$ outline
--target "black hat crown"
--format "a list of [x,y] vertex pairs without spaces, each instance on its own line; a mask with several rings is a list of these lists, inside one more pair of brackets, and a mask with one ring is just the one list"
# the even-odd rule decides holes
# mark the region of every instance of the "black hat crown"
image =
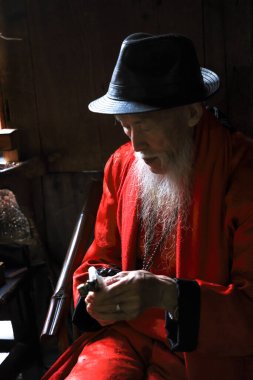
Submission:
[[91,103],[90,102],[89,109],[94,112],[113,114],[132,113],[142,112],[174,107],[205,100],[219,89],[219,79],[217,75],[210,70],[201,68],[198,61],[195,49],[191,40],[181,35],[172,34],[158,35],[152,35],[144,33],[137,33],[129,36],[123,41],[118,58],[111,80],[107,94]]

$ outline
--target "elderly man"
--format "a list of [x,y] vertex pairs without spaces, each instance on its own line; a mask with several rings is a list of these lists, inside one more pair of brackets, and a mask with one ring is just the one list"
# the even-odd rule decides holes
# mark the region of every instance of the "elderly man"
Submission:
[[[74,291],[76,306],[74,321],[85,332],[45,375],[44,379],[113,379],[234,380],[253,379],[253,146],[252,141],[224,126],[203,106],[203,102],[218,90],[219,80],[214,72],[200,67],[191,40],[179,35],[153,35],[137,33],[126,38],[123,42],[107,94],[89,104],[90,111],[113,114],[130,140],[112,155],[105,167],[103,195],[97,217],[94,241],[74,276]],[[79,297],[77,286],[87,279],[87,269],[92,265],[105,277],[98,291],[90,291],[84,299]]]

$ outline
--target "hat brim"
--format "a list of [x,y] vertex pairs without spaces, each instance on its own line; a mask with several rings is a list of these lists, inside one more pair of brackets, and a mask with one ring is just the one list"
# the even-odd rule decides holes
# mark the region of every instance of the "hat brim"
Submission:
[[[96,113],[109,114],[114,115],[119,114],[123,114],[140,113],[145,112],[154,111],[166,108],[170,108],[170,106],[164,107],[165,106],[159,107],[128,100],[117,100],[110,98],[106,93],[105,95],[91,102],[88,106],[89,110]],[[219,78],[217,74],[210,70],[205,68],[201,68],[201,72],[205,89],[205,93],[202,98],[194,101],[192,103],[196,101],[203,101],[215,94],[218,90],[220,86],[220,82]]]

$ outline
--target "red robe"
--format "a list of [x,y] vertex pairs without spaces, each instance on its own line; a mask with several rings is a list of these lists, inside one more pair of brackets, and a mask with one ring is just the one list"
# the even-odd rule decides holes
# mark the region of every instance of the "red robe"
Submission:
[[[184,353],[187,380],[245,380],[253,379],[253,142],[239,133],[232,133],[218,122],[209,112],[205,111],[203,116],[195,131],[195,142],[196,152],[194,164],[192,195],[192,203],[188,218],[189,229],[182,229],[178,224],[176,256],[176,277],[197,280],[201,290],[201,309],[197,350]],[[133,180],[130,168],[134,160],[133,152],[130,142],[118,149],[110,158],[105,168],[103,195],[97,218],[94,241],[84,258],[84,262],[74,275],[74,295],[77,302],[77,285],[85,280],[88,265],[116,265],[125,270],[135,270],[136,256],[137,224],[136,213],[137,194],[131,185]],[[164,320],[159,313],[155,316],[148,312],[132,323],[136,328],[160,339],[165,339]],[[65,353],[51,373],[57,368],[59,373],[66,371],[69,365],[73,365],[85,342],[85,334]]]

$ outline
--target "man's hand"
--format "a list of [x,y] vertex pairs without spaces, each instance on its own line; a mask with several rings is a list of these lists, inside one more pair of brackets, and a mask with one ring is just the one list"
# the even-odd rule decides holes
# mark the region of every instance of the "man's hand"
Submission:
[[88,313],[102,325],[106,325],[121,320],[131,320],[136,318],[147,309],[153,307],[161,308],[169,311],[173,311],[177,305],[177,291],[175,281],[170,278],[165,276],[155,275],[147,271],[141,270],[136,271],[129,271],[121,272],[111,277],[106,278],[104,282],[105,286],[97,292],[89,292],[85,300]]

